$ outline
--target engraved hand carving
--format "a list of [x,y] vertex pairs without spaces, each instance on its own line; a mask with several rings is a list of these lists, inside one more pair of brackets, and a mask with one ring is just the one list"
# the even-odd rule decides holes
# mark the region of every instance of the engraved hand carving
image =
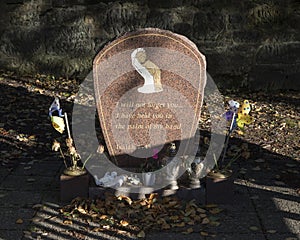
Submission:
[[155,65],[152,61],[148,60],[147,61],[147,56],[145,50],[142,48],[136,48],[131,54],[132,65],[136,70],[144,79],[144,84],[142,87],[138,88],[138,91],[142,93],[151,93],[160,92],[164,89],[162,89],[161,80],[161,72],[157,65]]

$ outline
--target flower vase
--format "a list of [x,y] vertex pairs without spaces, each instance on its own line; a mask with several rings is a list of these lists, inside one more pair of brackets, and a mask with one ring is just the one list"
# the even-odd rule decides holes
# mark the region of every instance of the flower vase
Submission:
[[145,172],[147,173],[142,173],[143,184],[146,186],[153,186],[155,183],[156,177],[155,173],[151,172]]
[[214,172],[209,173],[206,178],[206,203],[225,204],[232,203],[234,196],[234,180],[233,175],[231,171],[226,172],[225,174],[216,172],[212,171]]

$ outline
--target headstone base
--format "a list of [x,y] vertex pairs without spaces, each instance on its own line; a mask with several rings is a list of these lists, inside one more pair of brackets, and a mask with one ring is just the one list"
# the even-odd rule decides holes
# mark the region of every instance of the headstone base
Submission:
[[153,188],[149,187],[140,187],[139,189],[139,193],[131,193],[130,191],[130,187],[121,187],[117,189],[115,189],[100,187],[95,185],[89,187],[89,198],[92,199],[100,198],[104,198],[105,194],[105,193],[109,192],[115,195],[116,196],[127,196],[134,200],[144,199],[148,195],[152,193],[157,193],[159,197],[162,197],[173,196],[183,200],[188,201],[195,199],[198,204],[205,204],[205,191],[203,187],[196,189],[187,188],[180,186],[176,189],[170,189],[168,188],[155,191],[153,191]]

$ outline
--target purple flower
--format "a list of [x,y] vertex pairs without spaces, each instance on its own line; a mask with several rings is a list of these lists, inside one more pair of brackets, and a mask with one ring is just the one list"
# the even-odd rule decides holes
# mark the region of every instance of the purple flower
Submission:
[[159,158],[158,155],[158,151],[159,153],[158,149],[154,148],[156,149],[153,149],[153,154],[152,158],[154,159],[158,159]]
[[233,112],[229,110],[230,111],[227,111],[224,115],[224,116],[227,121],[231,121],[233,116]]

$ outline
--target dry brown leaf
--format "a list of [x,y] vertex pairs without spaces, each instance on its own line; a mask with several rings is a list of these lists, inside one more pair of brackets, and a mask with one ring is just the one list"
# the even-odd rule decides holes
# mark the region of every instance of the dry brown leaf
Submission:
[[124,227],[129,225],[129,223],[125,220],[121,220],[120,223],[120,225]]
[[91,230],[94,232],[97,232],[104,231],[104,229],[100,227],[97,227]]
[[31,207],[34,209],[39,209],[45,207],[41,204],[36,204]]
[[183,222],[179,223],[173,224],[173,226],[178,227],[184,227],[186,225],[184,224],[186,223]]
[[208,204],[204,206],[207,208],[214,208],[218,206],[219,205],[213,204]]
[[260,229],[256,226],[252,226],[248,228],[253,231],[258,231]]
[[65,225],[72,225],[73,224],[72,220],[64,220],[63,223]]
[[171,207],[169,208],[174,207],[179,204],[178,203],[177,201],[171,201],[168,203],[168,207]]
[[156,193],[151,193],[148,199],[150,200],[154,200],[153,199],[157,198],[158,194]]
[[87,213],[85,209],[83,209],[80,205],[78,209],[77,208],[78,212],[79,212],[83,214],[86,214]]
[[219,223],[221,222],[213,221],[209,223],[211,224],[210,225],[217,227],[221,224]]
[[146,236],[144,231],[143,230],[141,231],[137,234],[138,239],[139,238],[145,238],[145,236]]
[[207,218],[204,218],[202,221],[202,224],[207,224],[211,221]]
[[132,202],[131,198],[130,198],[126,196],[118,196],[118,200],[122,200],[126,201],[130,206],[132,203]]
[[181,233],[185,234],[189,234],[193,232],[194,232],[193,228],[189,228],[185,231]]
[[20,218],[16,220],[16,224],[23,224],[24,220],[23,222],[23,219]]
[[197,208],[197,212],[202,213],[206,213],[206,210],[201,208]]
[[201,236],[206,236],[210,235],[206,232],[202,231],[200,232]]
[[212,214],[217,214],[221,212],[223,210],[219,208],[214,208],[208,211]]
[[[143,199],[138,202],[138,205],[145,206],[149,203],[148,202],[147,199]],[[137,204],[133,203],[136,207]]]
[[175,215],[173,216],[172,216],[168,219],[175,221],[179,219],[179,216]]
[[168,224],[166,223],[162,225],[161,229],[164,230],[170,229],[172,227]]
[[107,210],[107,213],[110,215],[114,215],[115,213],[115,209],[109,209],[111,210]]
[[157,224],[161,225],[162,224],[166,224],[167,223],[165,219],[163,218],[161,218],[157,220]]
[[195,215],[195,210],[193,209],[186,211],[184,215],[185,217],[186,215],[186,217],[191,215]]

